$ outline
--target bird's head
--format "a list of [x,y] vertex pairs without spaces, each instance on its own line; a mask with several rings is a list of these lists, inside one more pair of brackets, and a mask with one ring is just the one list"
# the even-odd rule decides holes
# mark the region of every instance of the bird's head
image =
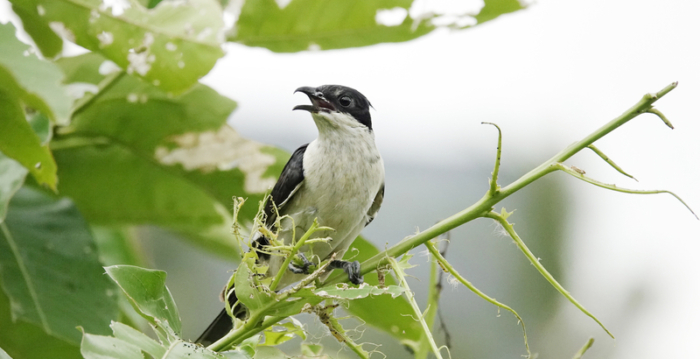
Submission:
[[297,105],[293,110],[302,110],[309,111],[312,115],[320,131],[325,127],[338,128],[351,128],[364,127],[371,131],[372,127],[370,112],[371,105],[368,99],[358,91],[348,87],[337,85],[325,85],[314,88],[312,87],[300,87],[294,92],[301,92],[307,95],[311,101],[312,105]]

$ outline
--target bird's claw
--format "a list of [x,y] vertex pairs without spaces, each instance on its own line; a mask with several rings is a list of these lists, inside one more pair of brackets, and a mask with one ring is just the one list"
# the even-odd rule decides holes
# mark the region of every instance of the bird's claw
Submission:
[[352,262],[340,260],[333,260],[329,265],[328,269],[342,269],[348,276],[349,281],[356,285],[361,285],[364,281],[363,277],[361,274],[360,269],[360,265],[359,261]]
[[296,258],[293,258],[288,265],[288,269],[292,272],[296,274],[310,274],[309,268],[314,264],[307,259],[303,253],[298,253]]

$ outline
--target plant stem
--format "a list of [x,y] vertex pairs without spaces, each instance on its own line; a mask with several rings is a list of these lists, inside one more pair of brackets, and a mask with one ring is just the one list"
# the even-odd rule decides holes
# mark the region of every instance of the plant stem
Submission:
[[610,165],[620,173],[638,182],[636,178],[631,175],[627,173],[623,170],[614,162],[606,155],[595,146],[592,144],[588,146],[588,148],[595,152],[595,153]]
[[[492,195],[488,193],[471,206],[441,221],[424,231],[403,240],[386,250],[381,252],[362,263],[361,274],[366,274],[375,270],[379,267],[389,263],[388,258],[398,256],[452,229],[489,213],[494,205],[536,180],[556,170],[550,164],[562,162],[627,122],[641,114],[646,113],[653,103],[675,88],[678,83],[672,83],[657,93],[645,95],[640,101],[619,116],[598,129],[580,141],[574,143],[509,185]],[[346,275],[339,274],[325,280],[321,285],[337,284],[348,280]]]
[[617,187],[615,184],[607,184],[593,179],[575,171],[571,168],[561,163],[552,164],[552,167],[571,175],[574,177],[599,187],[618,192],[634,194],[655,194],[666,193],[671,195],[679,201],[698,219],[700,219],[695,213],[681,198],[671,191],[663,190],[636,190]]
[[423,330],[423,337],[429,344],[433,352],[437,359],[442,359],[440,351],[436,344],[429,328],[419,307],[415,300],[414,296],[405,278],[403,269],[394,258],[389,258],[389,262],[401,285],[406,289],[404,293],[412,307],[417,318],[420,323]]
[[[320,266],[316,271],[302,280],[292,288],[284,292],[279,294],[275,300],[271,301],[265,306],[254,311],[244,325],[238,328],[233,330],[212,344],[207,348],[213,351],[222,351],[234,345],[256,333],[272,325],[286,317],[274,317],[265,320],[266,314],[277,306],[284,303],[287,298],[300,290],[315,280],[325,272],[331,261],[335,259],[335,252],[328,261]],[[306,232],[311,234],[311,231]],[[319,303],[317,302],[312,305]]]
[[525,346],[528,353],[528,358],[532,357],[527,339],[526,328],[523,320],[515,310],[508,306],[499,302],[495,299],[490,297],[482,292],[466,279],[459,274],[454,268],[441,254],[433,241],[429,241],[424,244],[439,263],[442,268],[451,274],[470,290],[486,301],[496,306],[504,309],[512,313],[517,319],[522,328]]
[[507,220],[505,217],[495,212],[491,212],[485,216],[494,219],[500,223],[501,225],[511,237],[519,248],[525,255],[531,263],[552,286],[556,289],[581,311],[595,321],[605,330],[607,334],[614,338],[613,334],[593,315],[576,300],[543,266],[538,259],[529,249],[515,231],[512,225]]
[[572,359],[581,359],[583,355],[593,344],[594,342],[594,338],[590,338],[578,352],[574,355]]
[[[425,312],[423,316],[429,330],[432,334],[433,331],[435,319],[437,313],[441,288],[440,289],[441,284],[439,281],[438,265],[436,261],[430,261],[430,281],[428,289],[427,303]],[[428,357],[429,350],[427,344],[428,339],[425,335],[421,337],[419,349],[414,355],[414,359],[424,359]],[[430,241],[425,244],[432,243],[432,241]]]
[[288,266],[292,259],[304,244],[310,237],[314,232],[321,230],[326,230],[330,228],[324,227],[319,228],[318,222],[316,218],[310,227],[306,232],[296,243],[289,254],[286,256],[285,260],[279,270],[276,274],[272,283],[270,286],[270,291],[275,291],[284,274],[287,270]]
[[482,122],[482,124],[487,124],[492,125],[496,127],[498,131],[498,137],[497,154],[493,173],[492,174],[492,178],[490,181],[490,186],[489,193],[492,197],[500,189],[497,183],[500,166],[501,157],[502,141],[502,133],[500,127],[494,123],[488,122]]

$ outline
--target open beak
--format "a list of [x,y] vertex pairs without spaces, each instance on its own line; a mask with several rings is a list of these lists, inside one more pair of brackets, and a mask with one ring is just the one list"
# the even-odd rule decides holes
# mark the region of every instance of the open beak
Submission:
[[307,111],[313,113],[317,113],[321,111],[329,112],[331,111],[335,111],[335,107],[329,102],[325,98],[321,91],[319,91],[315,88],[306,86],[297,88],[294,93],[298,92],[302,92],[308,96],[312,103],[311,105],[298,105],[293,108],[293,110],[302,110]]

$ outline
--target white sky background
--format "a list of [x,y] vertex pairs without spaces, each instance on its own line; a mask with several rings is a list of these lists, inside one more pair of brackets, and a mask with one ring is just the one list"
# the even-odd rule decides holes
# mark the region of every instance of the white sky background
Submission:
[[[519,161],[543,161],[553,155],[553,150],[578,140],[636,103],[644,93],[657,91],[676,80],[680,86],[656,105],[677,128],[672,131],[653,115],[642,115],[597,143],[598,147],[641,182],[624,178],[591,153],[582,153],[567,162],[587,171],[588,176],[625,187],[673,190],[700,212],[700,122],[697,104],[700,99],[700,1],[597,0],[584,2],[542,0],[528,9],[463,32],[440,31],[409,43],[385,44],[366,48],[295,54],[274,54],[266,50],[229,44],[228,54],[203,81],[238,101],[240,106],[230,121],[240,132],[262,141],[292,149],[316,136],[314,125],[303,112],[291,113],[292,106],[309,101],[301,94],[291,95],[295,87],[336,83],[355,87],[367,95],[377,110],[372,114],[378,142],[386,162],[420,162],[445,166],[464,166],[472,153],[495,150],[495,131],[479,122],[496,121],[504,132],[503,166],[515,165]],[[700,223],[669,195],[635,196],[610,192],[568,179],[576,194],[571,229],[574,239],[568,248],[569,276],[560,279],[586,307],[603,320],[634,314],[633,327],[609,328],[619,337],[612,345],[615,358],[697,358],[700,351],[700,290],[697,285],[700,268]],[[612,340],[571,305],[564,305],[559,320],[582,322],[580,337],[595,336],[597,345],[609,345]],[[644,293],[641,311],[627,311],[630,290]],[[565,343],[565,353],[583,343]]]
[[[372,114],[378,142],[386,162],[421,163],[439,166],[465,166],[473,154],[492,153],[495,148],[495,129],[479,124],[483,121],[497,122],[504,132],[503,166],[545,161],[555,150],[581,138],[633,105],[647,92],[654,92],[677,80],[680,86],[656,104],[677,128],[672,131],[651,114],[641,116],[596,144],[640,183],[624,178],[591,153],[583,153],[568,161],[592,177],[624,187],[673,190],[700,212],[700,115],[695,105],[700,101],[700,1],[593,0],[585,2],[541,0],[529,8],[472,29],[457,32],[441,31],[407,43],[377,45],[366,48],[294,54],[274,54],[267,50],[227,44],[227,55],[203,81],[240,104],[230,123],[246,136],[291,150],[316,136],[315,128],[307,113],[291,112],[292,106],[309,102],[303,94],[291,94],[296,87],[336,83],[354,87],[367,95],[377,110]],[[614,193],[570,180],[575,193],[573,221],[569,225],[574,241],[567,247],[570,267],[561,282],[590,310],[602,320],[630,314],[625,311],[631,287],[643,291],[646,299],[633,328],[609,328],[618,335],[613,358],[697,358],[700,351],[700,289],[697,284],[700,271],[700,223],[669,195],[636,196]],[[569,304],[560,317],[582,323],[581,336],[596,336],[597,344],[612,341]],[[3,0],[0,19],[4,19],[8,8]]]

